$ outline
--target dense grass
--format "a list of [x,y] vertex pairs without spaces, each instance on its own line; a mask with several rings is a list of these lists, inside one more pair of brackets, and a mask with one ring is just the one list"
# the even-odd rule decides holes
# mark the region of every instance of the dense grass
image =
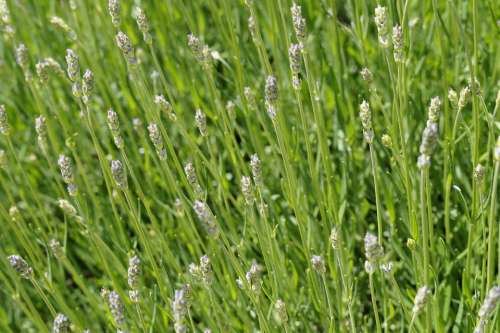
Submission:
[[500,295],[500,235],[497,192],[500,163],[499,67],[500,6],[495,0],[435,1],[297,0],[297,7],[289,0],[214,0],[110,1],[0,0],[1,22],[0,57],[0,167],[0,332],[174,332],[455,332],[500,332],[496,308]]

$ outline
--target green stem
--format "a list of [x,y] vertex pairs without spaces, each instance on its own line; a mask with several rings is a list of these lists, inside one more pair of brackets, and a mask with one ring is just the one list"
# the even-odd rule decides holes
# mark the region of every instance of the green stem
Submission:
[[[494,262],[495,258],[494,248],[495,246],[495,226],[497,222],[495,220],[497,187],[498,177],[500,166],[500,161],[496,161],[495,165],[490,203],[490,208],[488,220],[488,251],[487,274],[486,291],[490,290],[493,283],[495,266]],[[500,254],[500,247],[499,249],[499,256]]]
[[376,327],[377,333],[381,333],[382,331],[379,316],[378,311],[378,307],[376,302],[375,291],[373,281],[373,274],[370,274],[369,272],[369,282],[371,297],[374,314],[376,322]]
[[376,158],[374,149],[372,143],[369,143],[370,156],[372,173],[373,178],[375,195],[376,207],[377,222],[378,236],[378,241],[381,246],[382,244],[383,235],[382,214],[382,209],[380,201],[378,179],[376,171],[377,170],[376,163]]
[[[429,286],[430,279],[429,274],[429,267],[430,263],[429,256],[429,228],[427,219],[428,215],[426,204],[426,194],[428,175],[428,169],[424,167],[420,172],[420,209],[421,219],[422,241],[423,261],[423,265],[424,285]],[[426,314],[426,328],[427,332],[431,332],[432,328],[431,321],[431,316],[430,307],[428,303]]]
[[57,313],[48,299],[38,282],[33,276],[30,280],[39,294],[42,298],[44,302],[48,308],[52,316],[55,317]]

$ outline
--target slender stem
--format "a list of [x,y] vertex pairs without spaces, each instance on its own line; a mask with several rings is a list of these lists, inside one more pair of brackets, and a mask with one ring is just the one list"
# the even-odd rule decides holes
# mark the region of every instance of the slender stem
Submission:
[[[492,186],[490,204],[490,208],[488,220],[488,254],[487,271],[487,275],[486,290],[490,290],[493,282],[494,277],[495,263],[494,265],[495,255],[494,251],[495,243],[495,230],[496,220],[495,222],[496,205],[497,185],[500,166],[500,161],[496,161],[495,166],[493,179]],[[499,249],[499,256],[500,254],[500,247]]]
[[376,322],[376,327],[377,333],[381,333],[382,331],[379,316],[378,311],[378,307],[376,302],[375,291],[373,281],[373,274],[369,274],[369,283],[371,296],[372,304]]
[[[356,329],[354,317],[352,310],[351,294],[348,294],[349,297],[348,302],[348,313],[349,315],[351,328],[352,332],[356,332]],[[336,256],[334,252],[334,256],[337,257],[338,267],[339,265],[339,271],[344,291],[345,292],[347,293],[348,291],[347,285],[344,277],[342,261],[341,260],[341,256]],[[340,248],[339,251],[341,251]]]
[[374,185],[376,208],[377,221],[378,237],[379,244],[382,245],[383,234],[382,215],[382,209],[380,201],[379,188],[378,183],[378,179],[376,171],[377,170],[376,163],[376,158],[372,142],[369,144],[370,154],[371,166]]
[[395,289],[398,296],[398,300],[400,304],[401,309],[404,314],[407,315],[404,305],[403,298],[399,285],[394,277],[393,273],[391,271],[390,275],[390,279],[394,288]]
[[413,331],[414,322],[415,320],[415,316],[413,315],[410,322],[408,330],[409,333]]
[[[422,168],[420,172],[420,208],[421,220],[422,240],[423,262],[423,266],[424,284],[429,286],[429,228],[427,219],[428,215],[426,204],[426,193],[428,174],[428,168]],[[426,314],[426,328],[428,332],[431,332],[431,318],[430,307],[428,303]]]
[[329,312],[330,321],[329,326],[330,327],[329,331],[331,332],[335,327],[335,323],[334,318],[332,305],[331,303],[329,294],[326,281],[325,275],[324,272],[321,276],[323,286],[327,304]]
[[33,276],[31,279],[31,281],[32,283],[39,294],[42,298],[44,302],[48,308],[52,316],[55,317],[57,313],[45,294],[38,282]]

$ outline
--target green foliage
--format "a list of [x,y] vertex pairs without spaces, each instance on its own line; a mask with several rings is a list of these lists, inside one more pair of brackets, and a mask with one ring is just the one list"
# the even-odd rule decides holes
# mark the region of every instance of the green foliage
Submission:
[[380,8],[375,1],[296,0],[298,7],[289,0],[110,0],[28,1],[0,0],[0,105],[0,240],[0,332],[184,332],[336,332],[473,332],[500,332],[496,308],[500,293],[500,250],[497,188],[500,163],[499,26],[500,9],[494,1],[383,1]]

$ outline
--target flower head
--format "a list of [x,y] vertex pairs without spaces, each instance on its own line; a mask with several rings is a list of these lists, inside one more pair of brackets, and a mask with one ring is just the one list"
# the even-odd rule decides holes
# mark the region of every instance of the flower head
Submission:
[[58,202],[58,205],[65,214],[69,216],[76,216],[77,212],[76,208],[68,201],[64,199],[60,199],[56,202]]
[[73,182],[74,180],[74,175],[72,162],[70,158],[65,155],[61,154],[59,157],[58,162],[63,180],[65,183],[69,184]]
[[35,128],[37,135],[37,139],[39,144],[42,149],[42,150],[46,150],[47,142],[47,130],[46,119],[42,114],[35,119]]
[[333,249],[336,250],[338,247],[338,231],[336,227],[335,226],[331,229],[330,238],[330,243]]
[[79,77],[80,74],[79,59],[77,55],[73,50],[67,48],[66,53],[66,57],[65,57],[67,65],[67,72],[68,76],[71,81],[76,81]]
[[286,323],[288,320],[286,305],[284,301],[280,299],[278,299],[274,305],[274,316],[277,322],[281,324]]
[[57,28],[63,31],[68,34],[68,37],[72,40],[76,40],[77,38],[76,32],[60,17],[56,16],[52,16],[50,19],[50,23],[54,25]]
[[379,243],[377,236],[376,236],[369,232],[367,232],[365,236],[364,241],[365,255],[367,260],[372,263],[378,263],[378,262],[383,255],[383,249],[381,245]]
[[436,96],[431,99],[428,112],[428,120],[432,122],[436,122],[438,121],[439,113],[442,103],[440,97]]
[[193,263],[189,265],[189,273],[197,280],[202,283],[206,285],[210,285],[212,283],[213,279],[213,275],[210,261],[209,256],[205,255],[200,258],[200,262],[199,265],[197,265]]
[[107,123],[113,137],[115,145],[120,149],[124,147],[123,139],[122,138],[120,134],[120,125],[119,118],[117,113],[111,109],[109,109],[107,113]]
[[250,15],[248,19],[248,28],[250,32],[252,39],[254,42],[255,44],[258,40],[257,36],[257,25],[255,17],[252,15]]
[[82,99],[84,103],[88,103],[89,102],[94,89],[94,84],[95,86],[93,73],[91,70],[87,69],[84,74],[83,76],[82,83],[82,91],[83,97]]
[[7,257],[7,258],[12,268],[23,278],[27,279],[31,278],[33,274],[33,270],[28,264],[21,256],[17,255],[11,255]]
[[111,163],[111,173],[113,178],[115,182],[118,187],[119,188],[123,190],[127,188],[128,186],[127,177],[126,173],[122,164],[119,160],[112,160]]
[[69,333],[70,331],[70,322],[68,318],[64,315],[60,313],[58,314],[57,314],[54,320],[53,327],[53,333]]
[[104,289],[100,294],[104,297],[112,316],[115,321],[117,326],[123,326],[126,320],[124,312],[125,308],[122,300],[119,294],[115,291],[109,291]]
[[483,303],[480,309],[478,314],[481,319],[485,319],[491,315],[500,301],[500,287],[496,286],[489,290]]
[[190,33],[189,35],[188,33],[188,44],[197,60],[201,63],[204,69],[209,69],[211,64],[211,59],[210,50],[208,46],[202,43],[200,39],[196,36],[194,34]]
[[300,85],[301,81],[299,76],[301,68],[301,60],[303,47],[302,44],[291,44],[289,51],[290,67],[292,75],[292,82],[293,86],[296,90],[300,89]]
[[54,256],[59,259],[64,257],[64,250],[62,246],[58,240],[56,239],[51,239],[49,242],[49,247],[51,250]]
[[361,121],[363,129],[364,139],[365,137],[366,142],[371,143],[372,143],[374,135],[373,129],[372,127],[371,112],[370,107],[367,101],[363,100],[359,107],[359,114]]
[[385,48],[389,46],[388,33],[389,33],[388,29],[387,16],[387,8],[379,5],[375,8],[375,16],[374,18],[375,22],[378,32],[378,38],[381,45]]
[[276,77],[272,75],[269,75],[266,80],[265,89],[265,100],[268,113],[272,120],[273,119],[275,118],[277,112],[278,90],[278,85]]
[[27,47],[23,44],[19,44],[16,48],[16,62],[23,70],[27,70],[29,66],[29,56]]
[[371,83],[373,80],[373,75],[370,70],[366,67],[364,67],[360,72],[362,79],[368,83]]
[[417,293],[414,300],[414,306],[412,311],[414,316],[415,316],[419,313],[420,313],[427,303],[431,295],[431,291],[428,287],[424,285],[417,290]]
[[196,127],[197,125],[199,131],[202,136],[206,136],[208,135],[207,131],[207,127],[206,116],[204,112],[200,109],[197,109],[195,115],[195,119]]
[[441,101],[439,97],[433,97],[430,103],[428,113],[428,120],[425,128],[422,135],[422,142],[420,146],[420,154],[417,161],[417,165],[420,169],[429,167],[430,163],[431,156],[437,143],[438,139],[438,127],[439,111],[441,107]]
[[149,26],[149,22],[145,13],[143,9],[137,6],[136,11],[136,20],[139,30],[142,32],[144,41],[147,43],[151,43],[152,40],[149,31],[150,27]]
[[0,133],[4,135],[9,135],[10,133],[10,127],[8,121],[7,113],[3,104],[0,104]]
[[246,176],[242,176],[241,181],[241,188],[246,205],[251,206],[253,203],[255,199],[252,186],[251,179],[250,177]]
[[191,288],[189,284],[185,284],[179,289],[175,290],[174,297],[172,303],[172,311],[174,319],[175,324],[174,328],[177,333],[186,331],[184,324],[190,306],[191,300]]
[[19,222],[22,220],[22,216],[20,211],[18,207],[15,205],[14,205],[9,208],[9,215],[12,221],[15,222]]
[[397,25],[393,27],[392,38],[394,50],[394,60],[397,62],[402,62],[403,60],[403,33],[401,25]]
[[150,123],[147,128],[148,128],[149,136],[155,148],[157,153],[160,160],[164,160],[166,157],[167,153],[164,147],[163,141],[158,125],[155,123]]
[[311,263],[314,270],[319,273],[322,274],[326,272],[326,269],[324,260],[322,256],[318,255],[313,255],[311,259]]
[[73,166],[72,162],[70,158],[62,154],[61,154],[58,159],[58,163],[63,180],[67,185],[67,188],[68,192],[71,196],[75,196],[77,193],[77,187],[74,181],[74,173]]
[[218,237],[219,229],[215,217],[208,205],[204,202],[197,199],[194,203],[193,208],[198,217],[205,225],[209,234],[210,234],[214,237]]
[[477,164],[475,168],[474,167],[473,176],[474,178],[477,183],[480,184],[483,182],[485,174],[486,171],[484,166],[480,164]]
[[422,142],[420,146],[420,153],[429,156],[431,155],[434,149],[437,142],[438,136],[438,129],[437,124],[432,122],[428,122],[423,132],[422,138]]
[[197,198],[201,198],[204,194],[202,189],[198,181],[197,174],[196,176],[196,171],[192,162],[188,162],[184,167],[184,171],[189,184],[192,186],[194,192],[197,197]]
[[121,12],[120,4],[119,0],[109,0],[108,4],[108,8],[110,16],[111,16],[112,22],[115,27],[118,27],[120,24],[120,10]]
[[297,40],[302,44],[306,37],[306,21],[304,17],[303,19],[301,6],[297,5],[295,2],[292,4],[291,11],[293,24],[296,35]]
[[257,187],[261,187],[263,185],[262,174],[261,166],[261,162],[257,154],[253,154],[251,157],[250,163],[253,179]]
[[44,59],[36,64],[35,68],[41,82],[44,83],[48,81],[49,79],[49,74],[53,73],[59,76],[63,76],[64,72],[60,65],[57,61],[52,58],[49,57]]
[[[262,285],[262,281],[261,277],[262,273],[262,267],[254,260],[251,265],[249,271],[247,271],[245,275],[245,279],[251,292],[257,295],[260,294],[261,289]],[[241,289],[244,287],[243,282],[240,278],[240,281],[236,283],[238,283]]]
[[130,65],[133,65],[137,64],[137,58],[136,60],[134,49],[131,42],[129,38],[126,34],[121,31],[119,31],[116,36],[116,42],[118,47],[122,52],[127,61]]
[[470,99],[471,95],[471,90],[469,86],[465,86],[465,87],[461,89],[457,105],[459,109],[463,109],[466,106]]
[[133,256],[129,258],[128,271],[128,283],[129,287],[133,289],[137,289],[138,287],[139,279],[141,272],[141,262],[138,256]]
[[163,95],[156,95],[154,99],[154,103],[158,106],[161,111],[165,112],[171,121],[176,121],[177,119],[176,115],[173,111],[172,105],[167,101]]

